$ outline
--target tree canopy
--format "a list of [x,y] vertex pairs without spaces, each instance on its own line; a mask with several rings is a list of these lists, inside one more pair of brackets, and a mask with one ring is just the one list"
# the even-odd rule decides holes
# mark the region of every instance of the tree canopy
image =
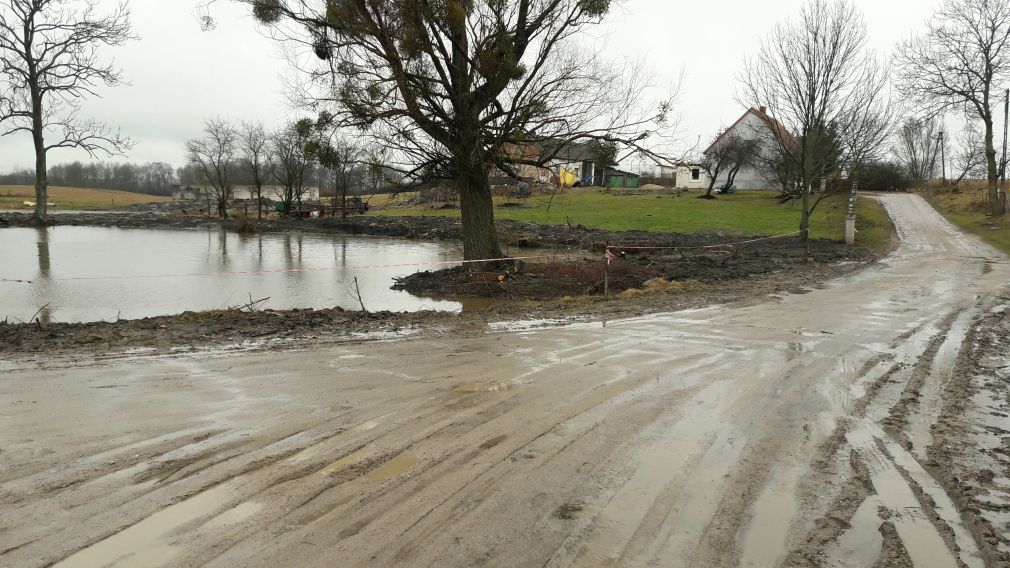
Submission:
[[331,113],[335,126],[371,137],[389,150],[390,162],[399,162],[404,178],[415,181],[444,180],[454,182],[461,197],[465,257],[472,260],[501,257],[496,237],[488,176],[494,168],[519,177],[521,165],[542,166],[571,144],[605,140],[636,151],[656,153],[655,144],[670,127],[671,98],[664,96],[651,103],[644,102],[649,83],[646,71],[640,64],[616,65],[579,43],[580,34],[601,21],[611,8],[612,0],[390,0],[378,3],[349,0],[237,0],[244,3],[287,44],[300,46],[318,60],[314,63],[303,57],[299,66],[304,73],[294,98],[305,107]]

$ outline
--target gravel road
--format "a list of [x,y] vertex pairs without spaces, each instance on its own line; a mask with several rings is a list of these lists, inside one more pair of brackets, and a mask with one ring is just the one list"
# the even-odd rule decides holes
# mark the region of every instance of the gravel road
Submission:
[[903,242],[884,262],[816,288],[702,309],[617,321],[552,328],[503,325],[499,333],[352,343],[283,351],[138,357],[85,363],[0,360],[0,566],[201,566],[582,566],[761,567],[788,566],[958,568],[1010,565],[1007,384],[1010,374],[1006,351],[1008,257],[953,228],[916,195],[882,196]]

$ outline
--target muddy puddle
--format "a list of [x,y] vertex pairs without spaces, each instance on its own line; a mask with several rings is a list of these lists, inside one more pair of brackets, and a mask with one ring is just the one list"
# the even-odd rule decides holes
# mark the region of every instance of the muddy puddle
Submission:
[[0,319],[29,321],[37,314],[41,321],[80,322],[136,318],[244,306],[252,300],[267,299],[256,307],[275,309],[342,307],[356,311],[362,302],[369,311],[478,310],[487,307],[487,300],[467,303],[450,298],[423,298],[390,289],[395,279],[420,270],[434,270],[462,255],[457,244],[408,241],[400,239],[290,232],[243,236],[217,228],[188,230],[60,226],[47,229],[11,228],[0,233]]
[[[170,506],[123,530],[80,551],[55,565],[59,568],[81,568],[112,565],[127,568],[153,568],[165,565],[185,550],[172,540],[172,535],[182,527],[200,519],[220,509],[234,498],[233,488],[222,485]],[[226,518],[221,524],[237,521]]]

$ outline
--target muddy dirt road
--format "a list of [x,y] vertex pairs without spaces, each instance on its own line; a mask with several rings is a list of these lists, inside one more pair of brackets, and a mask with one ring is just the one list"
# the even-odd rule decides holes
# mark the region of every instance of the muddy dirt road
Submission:
[[[13,360],[0,366],[0,564],[7,566],[629,566],[754,567],[789,566],[957,568],[1008,565],[1005,516],[1006,453],[971,449],[1007,439],[1006,394],[972,398],[967,384],[981,371],[966,368],[966,349],[982,326],[1000,320],[1000,292],[1010,276],[1007,257],[952,228],[918,196],[884,196],[904,243],[885,262],[817,289],[705,309],[600,324],[334,346],[287,352],[131,358],[81,366],[61,361],[41,370]],[[989,470],[986,509],[963,490],[962,471]],[[975,436],[963,410],[983,399],[997,411],[987,413],[989,438]],[[1010,378],[1010,364],[992,350],[991,384]]]

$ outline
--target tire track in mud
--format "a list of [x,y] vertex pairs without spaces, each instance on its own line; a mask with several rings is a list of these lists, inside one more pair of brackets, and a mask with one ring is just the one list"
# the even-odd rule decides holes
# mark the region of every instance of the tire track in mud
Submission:
[[999,483],[997,479],[1010,477],[1010,455],[998,451],[1007,447],[1010,439],[1010,424],[1006,420],[1010,412],[1010,356],[1006,356],[1010,334],[1010,317],[1005,309],[1010,297],[1004,296],[991,302],[999,305],[976,320],[969,330],[948,385],[948,393],[939,418],[932,428],[933,443],[928,449],[926,467],[944,488],[959,510],[967,528],[972,532],[988,566],[1010,566],[1010,494],[1008,485]]
[[[899,358],[877,378],[869,379],[863,395],[852,405],[857,418],[840,422],[835,432],[822,447],[822,465],[836,464],[824,469],[819,481],[808,483],[805,491],[809,495],[828,488],[844,469],[838,466],[841,454],[848,449],[851,472],[841,474],[849,478],[822,515],[814,514],[815,520],[804,541],[794,546],[787,559],[787,566],[850,566],[862,555],[862,566],[878,565],[885,559],[908,559],[908,566],[921,567],[941,566],[983,568],[976,540],[962,521],[958,510],[947,495],[910,452],[914,446],[907,433],[911,417],[927,418],[920,406],[923,388],[929,388],[934,399],[943,399],[954,361],[936,362],[936,355],[943,347],[956,349],[964,341],[966,328],[957,329],[956,322],[970,321],[970,314],[957,308],[934,326],[922,325],[902,334],[890,348]],[[871,529],[880,533],[876,555],[859,548],[859,542],[867,540]],[[890,357],[869,361],[860,373],[863,377]],[[914,348],[916,336],[930,334],[921,352]]]
[[[434,430],[425,432],[419,436],[419,440],[405,439],[403,446],[408,447],[440,433],[447,436],[455,435],[464,430],[469,430],[474,425],[460,422],[457,415],[454,419],[441,422]],[[305,477],[317,472],[326,465],[315,464],[305,468],[301,471],[290,472],[268,484],[260,493],[278,485],[289,482],[294,483],[300,481]],[[271,459],[266,463],[262,460],[254,461],[247,467],[231,470],[229,474],[232,479],[250,474],[255,470],[262,470],[276,463],[277,459]],[[378,435],[364,441],[362,445],[374,446],[380,442],[384,432],[378,431]],[[291,458],[304,451],[307,447],[300,447],[278,457]],[[595,395],[593,404],[598,404],[614,394],[613,392],[607,392],[602,395]],[[219,484],[219,480],[214,480],[202,488],[203,492],[212,491]],[[438,403],[430,406],[428,414],[437,418],[440,410]],[[459,395],[453,392],[452,397],[461,398],[473,397],[475,395]],[[382,467],[383,460],[375,460],[375,467]],[[623,390],[632,387],[618,385],[617,389]],[[480,421],[485,421],[495,416],[486,416]],[[476,407],[475,413],[480,413],[480,407]],[[259,494],[256,492],[245,490],[246,493]],[[395,431],[390,435],[399,435]],[[510,409],[503,409],[502,414]],[[418,425],[413,423],[414,429]],[[263,474],[257,471],[257,475]],[[417,416],[412,417],[416,420]]]
[[[632,391],[652,382],[652,376],[615,382],[592,388],[581,402],[547,414],[529,427],[494,446],[494,452],[485,468],[464,475],[456,484],[447,486],[443,481],[437,491],[452,490],[433,507],[429,508],[413,523],[401,529],[383,529],[397,536],[398,550],[390,560],[409,558],[431,543],[431,539],[444,534],[447,526],[468,526],[467,518],[477,514],[485,504],[495,505],[495,495],[503,493],[503,486],[522,484],[524,479],[546,469],[557,469],[562,455],[573,455],[580,461],[572,466],[571,474],[580,476],[592,473],[578,456],[598,455],[598,450],[590,450],[585,447],[600,443],[595,435],[604,426],[598,422],[624,407],[635,412],[634,426],[652,415],[638,403],[641,397]],[[553,496],[544,495],[545,503],[537,508],[539,520],[548,519],[561,503]],[[659,398],[652,413],[667,409]],[[432,472],[441,482],[449,472]],[[607,441],[606,447],[615,442],[612,435]],[[516,489],[516,494],[523,494],[522,490]]]

